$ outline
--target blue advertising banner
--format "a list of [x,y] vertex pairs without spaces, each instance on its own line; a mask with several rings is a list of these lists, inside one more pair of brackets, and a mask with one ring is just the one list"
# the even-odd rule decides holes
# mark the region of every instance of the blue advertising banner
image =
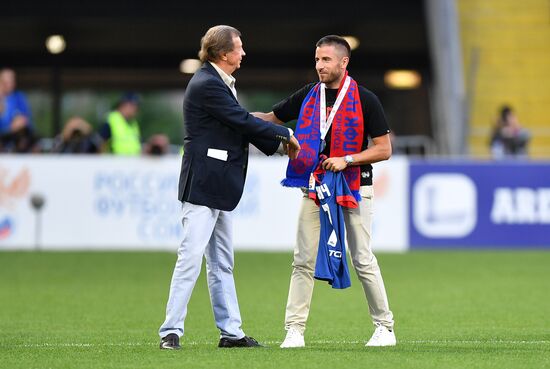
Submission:
[[410,186],[409,214],[410,244],[411,248],[428,248],[449,247],[472,248],[482,247],[493,248],[550,248],[550,163],[541,163],[521,161],[501,162],[411,161],[409,182]]

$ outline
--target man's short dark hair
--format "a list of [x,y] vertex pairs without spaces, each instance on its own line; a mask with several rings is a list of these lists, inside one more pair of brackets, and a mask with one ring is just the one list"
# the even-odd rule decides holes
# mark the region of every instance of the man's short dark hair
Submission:
[[346,56],[349,57],[351,56],[351,48],[349,44],[343,37],[336,35],[328,35],[323,37],[316,43],[316,47],[320,47],[324,45],[335,45],[343,47],[346,50],[347,54]]

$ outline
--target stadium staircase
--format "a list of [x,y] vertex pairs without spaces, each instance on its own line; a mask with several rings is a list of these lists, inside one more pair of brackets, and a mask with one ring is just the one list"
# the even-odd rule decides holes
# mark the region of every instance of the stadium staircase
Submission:
[[468,98],[466,108],[469,125],[469,151],[472,156],[482,158],[490,156],[488,141],[500,107],[505,104],[512,105],[522,125],[531,131],[532,137],[529,147],[530,158],[550,158],[550,0],[456,0],[459,16],[461,41],[463,49],[465,83]]

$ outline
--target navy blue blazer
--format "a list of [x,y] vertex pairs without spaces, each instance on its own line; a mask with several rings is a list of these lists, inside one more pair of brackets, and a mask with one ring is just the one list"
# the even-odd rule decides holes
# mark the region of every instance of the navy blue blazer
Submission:
[[[179,184],[179,200],[226,211],[231,211],[236,207],[242,195],[246,176],[248,159],[248,147],[250,142],[268,156],[275,153],[281,140],[289,140],[289,132],[287,128],[256,118],[241,107],[229,88],[211,64],[207,61],[192,77],[186,89],[184,100],[184,123],[186,132]],[[227,157],[224,161],[225,153]]]

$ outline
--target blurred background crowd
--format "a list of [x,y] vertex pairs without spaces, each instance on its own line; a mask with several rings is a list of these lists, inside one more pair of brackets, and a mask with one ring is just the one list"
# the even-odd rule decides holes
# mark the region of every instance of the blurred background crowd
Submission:
[[[46,152],[62,154],[96,154],[137,155],[143,154],[160,155],[178,151],[177,147],[171,144],[168,135],[161,133],[153,133],[144,142],[137,118],[140,110],[141,98],[136,92],[126,92],[121,95],[106,114],[94,124],[89,122],[75,112],[65,122],[60,133],[53,138],[41,137],[34,126],[32,108],[24,92],[17,89],[16,72],[10,68],[0,69],[0,153],[41,153]],[[505,104],[500,110],[488,142],[492,157],[496,159],[515,157],[527,157],[530,132],[522,126],[512,108]],[[408,150],[398,146],[393,150],[400,154],[408,154]],[[174,118],[174,125],[182,124],[182,120]],[[392,133],[394,145],[398,138]],[[427,154],[424,149],[417,153]]]
[[153,134],[143,141],[139,124],[137,119],[141,102],[140,96],[134,92],[126,92],[117,99],[112,108],[104,117],[94,124],[87,121],[76,112],[66,120],[60,132],[52,138],[41,137],[37,130],[33,121],[32,108],[24,92],[17,89],[16,72],[10,68],[0,69],[0,153],[41,153],[46,152],[62,154],[95,154],[136,155],[164,155],[170,151],[170,142],[168,136],[164,134]]
[[[0,14],[0,153],[108,153],[125,155],[179,153],[183,142],[182,102],[187,81],[201,63],[196,59],[201,35],[213,24],[230,24],[242,31],[246,54],[241,69],[235,74],[240,102],[250,111],[270,111],[273,104],[317,78],[314,69],[313,56],[315,41],[327,34],[339,34],[346,37],[353,48],[349,74],[380,97],[392,129],[394,152],[400,154],[504,159],[516,157],[544,159],[550,157],[550,132],[546,107],[550,99],[550,3],[546,0],[530,0],[520,3],[508,0],[393,0],[355,4],[343,22],[334,20],[328,3],[321,2],[317,7],[286,1],[259,6],[248,0],[239,6],[240,12],[232,11],[234,5],[221,3],[214,7],[197,2],[191,10],[187,4],[173,0],[164,0],[148,6],[101,0],[91,3],[56,2],[55,6],[37,1],[19,2],[8,0]],[[274,33],[264,33],[266,24],[280,24]]]

